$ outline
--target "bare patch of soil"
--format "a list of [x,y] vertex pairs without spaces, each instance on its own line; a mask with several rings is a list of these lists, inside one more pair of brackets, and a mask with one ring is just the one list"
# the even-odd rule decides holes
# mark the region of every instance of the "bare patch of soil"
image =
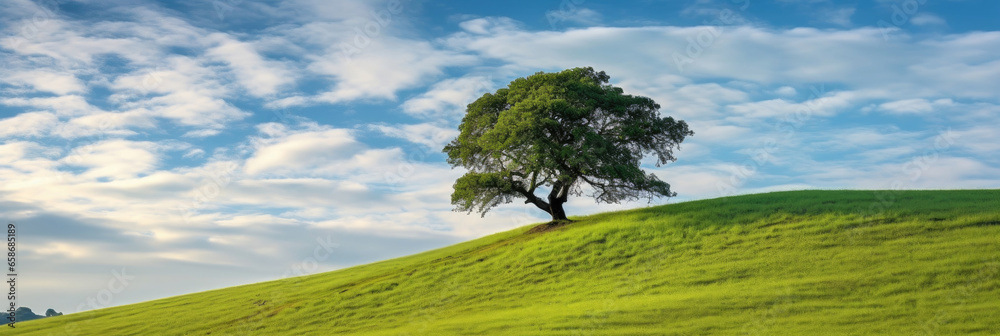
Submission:
[[561,220],[559,221],[552,221],[538,225],[532,228],[526,232],[526,234],[541,233],[553,230],[559,227],[567,225],[573,222],[569,220]]

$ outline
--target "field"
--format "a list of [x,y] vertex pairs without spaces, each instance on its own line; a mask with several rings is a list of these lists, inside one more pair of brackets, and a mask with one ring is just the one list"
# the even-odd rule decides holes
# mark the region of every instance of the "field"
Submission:
[[803,191],[768,193],[689,202],[574,218],[572,224],[550,227],[531,225],[425,253],[325,273],[222,289],[27,322],[0,331],[4,335],[323,335],[338,334],[361,335],[565,335],[838,334],[842,335],[893,334],[1000,334],[1000,190],[952,190],[948,191]]

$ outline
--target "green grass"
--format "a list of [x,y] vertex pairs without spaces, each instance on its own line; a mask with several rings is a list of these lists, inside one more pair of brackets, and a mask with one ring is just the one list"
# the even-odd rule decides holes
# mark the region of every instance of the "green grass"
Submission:
[[[415,255],[320,274],[203,292],[21,323],[15,331],[4,327],[0,334],[37,335],[276,335],[394,335],[405,334],[584,335],[817,334],[866,335],[895,334],[1000,334],[1000,190],[887,191],[888,201],[879,203],[873,191],[804,191],[769,193],[690,202],[575,218],[577,222],[540,233],[528,233],[530,226]],[[858,209],[873,209],[873,204],[882,204],[885,212],[859,214]]]

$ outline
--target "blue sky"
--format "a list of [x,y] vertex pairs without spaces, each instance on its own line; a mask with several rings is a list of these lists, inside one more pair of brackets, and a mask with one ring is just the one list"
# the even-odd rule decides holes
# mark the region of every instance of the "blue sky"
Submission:
[[[19,224],[19,304],[40,311],[50,308],[69,313],[216,288],[342,268],[430,249],[543,220],[545,214],[517,202],[497,208],[484,218],[450,211],[451,184],[464,171],[448,167],[440,150],[455,134],[466,104],[520,76],[587,65],[608,72],[614,85],[658,101],[662,113],[687,121],[696,134],[684,143],[674,164],[645,167],[672,185],[679,196],[656,204],[777,190],[854,189],[1000,188],[1000,31],[1000,3],[993,1],[688,0],[684,1],[358,1],[38,1],[16,0],[0,2],[0,219]],[[571,215],[647,206],[646,202],[606,205],[575,197],[566,206]]]

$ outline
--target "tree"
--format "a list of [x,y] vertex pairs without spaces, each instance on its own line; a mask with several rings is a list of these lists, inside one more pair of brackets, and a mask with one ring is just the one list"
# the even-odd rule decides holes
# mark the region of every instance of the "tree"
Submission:
[[[609,75],[588,67],[570,69],[555,73],[539,72],[526,78],[519,78],[494,93],[487,93],[467,106],[467,111],[459,127],[460,134],[444,148],[450,165],[465,167],[469,171],[455,182],[451,201],[457,211],[477,211],[484,216],[493,207],[520,198],[551,215],[553,220],[567,220],[563,206],[569,195],[582,196],[584,184],[591,186],[593,197],[599,202],[608,203],[675,196],[667,183],[641,169],[640,163],[645,154],[656,155],[656,167],[676,160],[672,152],[688,136],[693,135],[684,121],[659,116],[659,105],[649,98],[624,94],[622,89],[609,84]],[[548,195],[543,199],[534,192],[548,190]]]

